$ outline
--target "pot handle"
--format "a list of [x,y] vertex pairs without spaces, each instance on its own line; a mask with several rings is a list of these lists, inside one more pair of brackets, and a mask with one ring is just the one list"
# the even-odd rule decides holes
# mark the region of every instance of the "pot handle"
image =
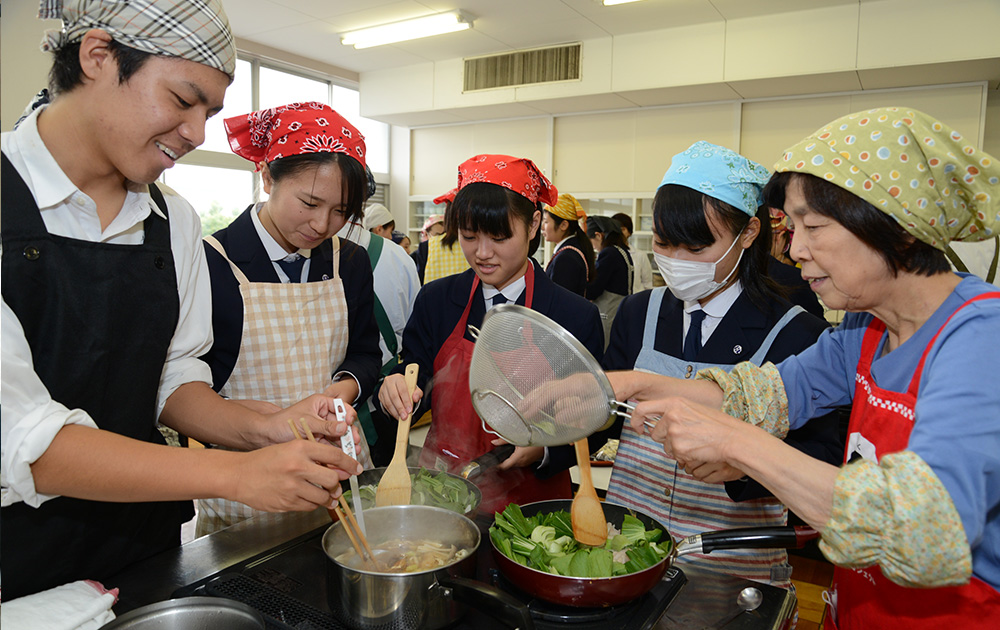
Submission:
[[677,555],[685,555],[691,553],[709,553],[715,550],[735,549],[801,548],[809,541],[820,537],[820,533],[811,527],[797,526],[779,526],[775,527],[758,527],[729,529],[695,535],[682,540],[677,546]]
[[512,596],[496,588],[482,582],[464,578],[454,577],[445,577],[438,582],[441,587],[451,590],[453,599],[486,612],[501,621],[504,627],[519,630],[534,630],[534,625],[529,610],[522,603]]

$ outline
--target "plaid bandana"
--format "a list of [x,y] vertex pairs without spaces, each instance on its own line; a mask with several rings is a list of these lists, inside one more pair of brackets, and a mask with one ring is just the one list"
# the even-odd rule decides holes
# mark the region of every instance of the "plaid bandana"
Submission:
[[473,157],[459,165],[458,188],[459,190],[472,183],[491,183],[507,188],[536,203],[540,200],[548,205],[555,205],[558,191],[530,160],[504,155],[483,154]]
[[1000,230],[1000,166],[994,158],[975,147],[959,133],[927,114],[906,108],[888,107],[856,113],[837,119],[787,150],[775,170],[807,173],[827,180],[863,199],[894,218],[906,231],[919,240],[943,251],[951,240],[976,241],[991,238]]
[[761,193],[770,176],[770,172],[763,166],[744,157],[729,149],[703,141],[699,141],[690,146],[687,150],[673,157],[669,168],[662,179],[660,186],[671,184],[681,185],[727,203],[743,211],[751,217],[755,216],[761,200]]
[[62,29],[47,31],[41,47],[46,52],[58,50],[64,46],[81,40],[89,29],[102,29],[120,43],[144,52],[194,61],[218,69],[233,78],[235,73],[236,49],[226,14],[219,0],[41,0],[38,17],[42,19],[62,19]]
[[323,152],[341,153],[350,156],[365,166],[365,148],[364,137],[353,125],[327,105],[316,102],[290,104],[225,119],[224,123],[232,151],[238,155],[257,164],[259,170],[261,163],[301,154]]
[[569,221],[575,221],[579,219],[586,219],[586,214],[578,200],[573,196],[567,193],[559,195],[556,204],[547,208],[548,212],[555,217]]

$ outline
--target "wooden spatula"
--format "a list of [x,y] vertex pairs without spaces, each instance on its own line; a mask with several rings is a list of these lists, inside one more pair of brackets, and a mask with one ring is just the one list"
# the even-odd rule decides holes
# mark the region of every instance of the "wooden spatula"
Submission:
[[599,499],[593,485],[591,474],[589,446],[587,439],[583,438],[574,443],[580,472],[580,482],[578,491],[571,505],[571,519],[574,538],[581,544],[592,546],[601,546],[607,541],[607,522]]
[[[406,505],[410,503],[411,491],[411,481],[406,463],[406,456],[408,444],[408,437],[412,414],[404,420],[399,421],[394,454],[377,487],[375,501],[377,507],[396,505]],[[416,387],[419,365],[414,363],[407,365],[405,372],[405,380],[407,389],[412,402],[412,395]]]

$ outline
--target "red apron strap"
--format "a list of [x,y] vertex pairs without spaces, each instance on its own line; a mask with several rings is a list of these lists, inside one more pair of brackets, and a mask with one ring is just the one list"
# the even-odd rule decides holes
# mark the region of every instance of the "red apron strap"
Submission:
[[927,345],[921,358],[916,368],[908,390],[910,394],[916,397],[918,391],[924,364],[929,353],[941,333],[956,314],[967,306],[975,302],[986,299],[1000,299],[1000,292],[988,292],[979,295],[968,300],[956,309],[947,319]]

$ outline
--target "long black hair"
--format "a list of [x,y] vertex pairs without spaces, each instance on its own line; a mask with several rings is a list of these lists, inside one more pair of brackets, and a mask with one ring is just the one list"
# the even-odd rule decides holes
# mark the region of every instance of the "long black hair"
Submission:
[[[446,236],[443,242],[456,242],[460,230],[475,232],[483,232],[497,238],[509,238],[513,235],[511,224],[514,220],[520,220],[529,231],[535,214],[543,209],[540,202],[533,203],[523,196],[505,187],[493,183],[477,182],[466,186],[459,190],[445,217]],[[529,242],[528,258],[533,256],[539,245],[542,231],[538,229],[535,235]]]
[[[707,212],[714,212],[720,223],[734,235],[741,235],[751,220],[750,215],[732,205],[685,186],[674,184],[665,184],[658,189],[653,201],[654,234],[664,243],[671,246],[710,247],[716,240],[707,221]],[[756,216],[760,222],[759,232],[753,243],[744,252],[739,264],[738,277],[751,302],[760,309],[766,312],[770,311],[776,298],[786,298],[786,292],[768,275],[771,235],[769,211],[765,203],[757,209]]]
[[543,211],[550,216],[552,220],[558,224],[565,222],[569,225],[566,230],[566,237],[571,237],[574,239],[573,246],[580,250],[586,259],[588,279],[596,277],[596,255],[591,242],[577,220],[570,220],[556,216],[547,210]]

